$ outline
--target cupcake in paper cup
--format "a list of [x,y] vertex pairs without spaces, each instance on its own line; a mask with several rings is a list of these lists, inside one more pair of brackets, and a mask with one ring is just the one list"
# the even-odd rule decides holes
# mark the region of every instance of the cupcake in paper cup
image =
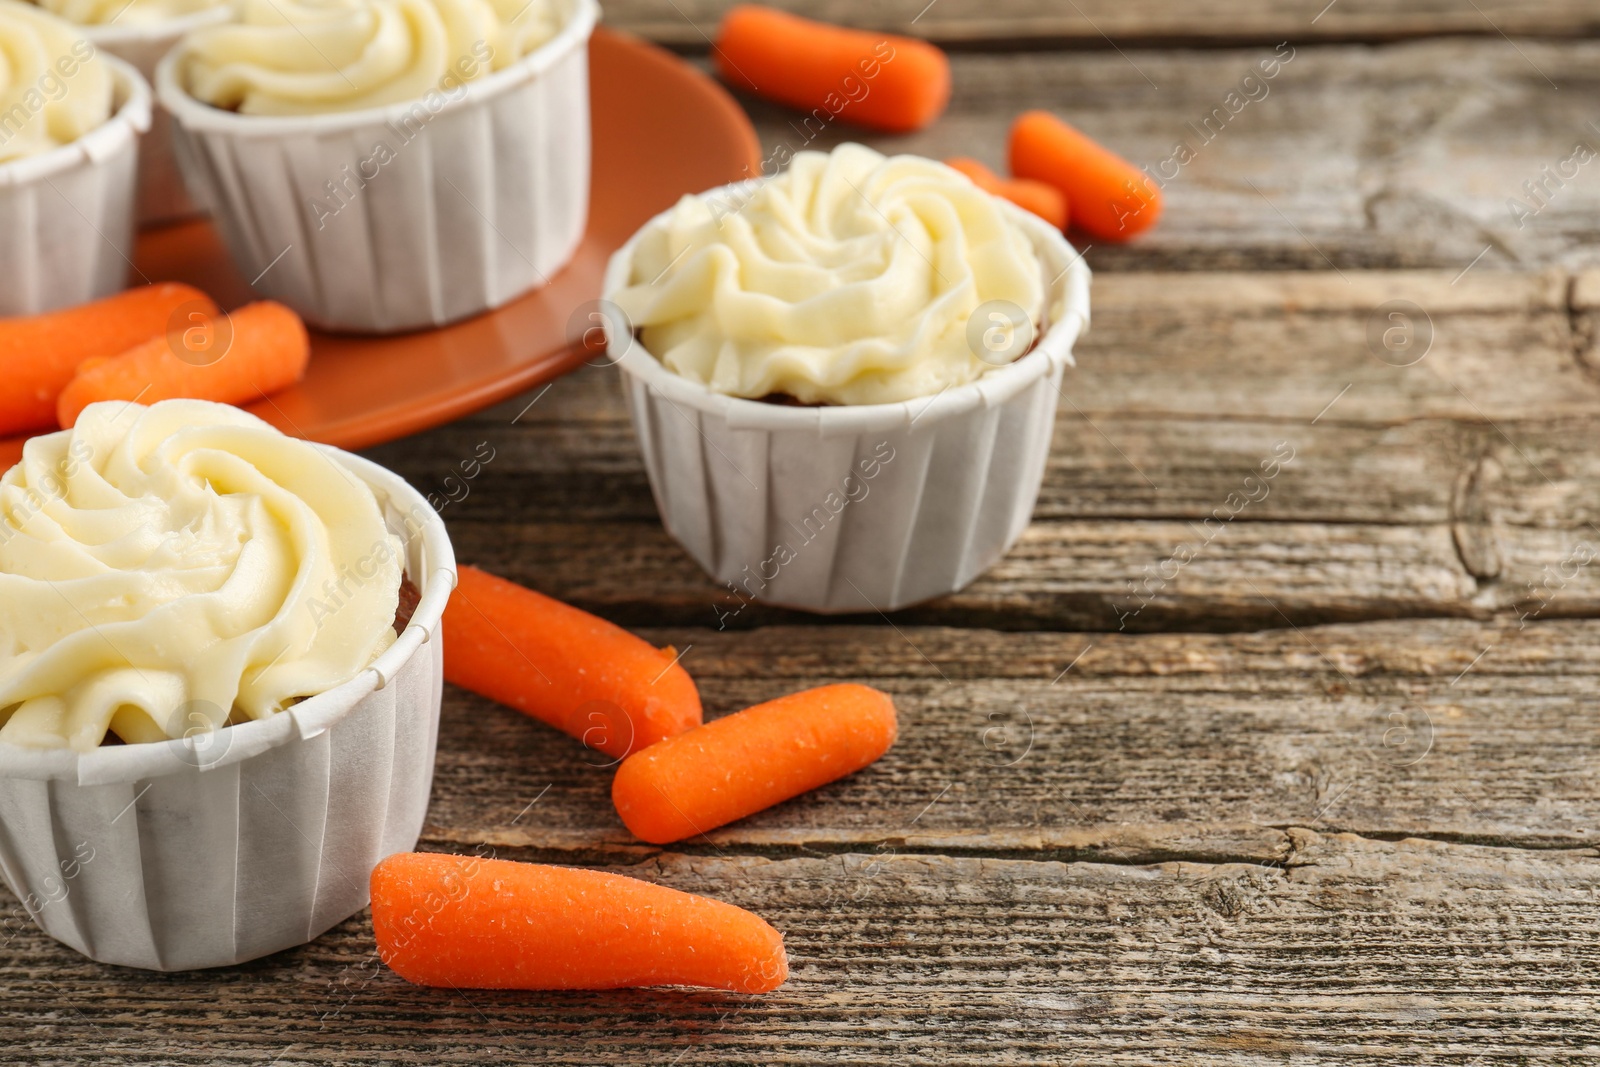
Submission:
[[438,514],[404,480],[361,458],[293,439],[234,407],[173,399],[147,407],[116,402],[90,405],[72,429],[34,439],[0,485],[0,872],[36,923],[56,939],[98,961],[164,971],[230,965],[304,943],[366,906],[369,872],[385,856],[412,848],[421,832],[430,790],[442,681],[440,619],[456,575],[451,548]]
[[752,599],[817,612],[889,611],[959,590],[1000,558],[1029,523],[1048,455],[1062,376],[1088,318],[1089,270],[1057,229],[933,161],[846,144],[829,153],[799,152],[785,174],[689,197],[645,226],[610,260],[601,310],[664,526],[725,589],[715,610],[724,624]]
[[[96,49],[131,64],[146,80],[152,81],[159,61],[190,31],[231,20],[233,14],[229,0],[34,0],[41,8],[79,26],[82,37]],[[140,224],[173,221],[202,212],[187,194],[171,146],[170,116],[162,108],[155,109],[139,155],[136,218]]]
[[133,245],[135,176],[140,136],[150,127],[150,88],[133,67],[97,52],[76,27],[19,0],[0,0],[0,316],[34,314],[108,295],[124,287]]
[[175,117],[177,151],[190,190],[213,209],[233,259],[259,293],[289,305],[309,321],[327,329],[386,333],[437,326],[494,308],[546,283],[574,254],[586,224],[590,152],[587,42],[599,14],[594,0],[243,0],[238,23],[198,30],[162,62],[156,76],[158,99]]

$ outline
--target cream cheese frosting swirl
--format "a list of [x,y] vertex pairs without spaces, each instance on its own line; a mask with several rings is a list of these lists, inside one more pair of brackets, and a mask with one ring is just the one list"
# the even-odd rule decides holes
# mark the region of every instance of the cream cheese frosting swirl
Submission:
[[150,26],[225,5],[229,0],[33,0],[41,7],[70,22],[87,25]]
[[788,171],[763,183],[744,202],[718,193],[683,198],[662,223],[648,228],[635,247],[630,285],[612,298],[639,329],[643,345],[672,371],[725,395],[753,398],[782,393],[809,404],[867,404],[905,401],[973,381],[991,367],[969,342],[969,324],[978,308],[989,301],[1007,301],[1029,317],[1038,336],[1047,283],[1031,239],[994,198],[942,163],[911,156],[886,157],[861,145],[844,144],[831,153],[799,152]]
[[197,100],[245,114],[298,115],[358,110],[423,99],[435,91],[458,97],[464,84],[510,65],[554,36],[561,26],[556,0],[269,0],[241,0],[238,23],[199,30],[187,37],[180,79]]
[[111,731],[127,742],[157,741],[270,715],[355,677],[396,639],[392,627],[403,563],[401,542],[388,530],[373,491],[336,460],[235,408],[201,401],[171,400],[149,406],[105,402],[86,407],[74,428],[28,441],[22,461],[0,480],[0,741],[27,747],[91,750]]
[[110,118],[113,101],[113,73],[76,26],[18,0],[0,0],[0,162],[26,157],[66,145],[105,123]]

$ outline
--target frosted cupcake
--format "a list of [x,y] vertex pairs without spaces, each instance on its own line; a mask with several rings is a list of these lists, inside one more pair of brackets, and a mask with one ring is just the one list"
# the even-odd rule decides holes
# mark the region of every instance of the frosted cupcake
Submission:
[[[231,964],[304,942],[366,905],[366,874],[383,856],[414,846],[426,810],[440,697],[440,647],[432,638],[453,583],[453,559],[438,516],[402,480],[356,457],[290,438],[238,409],[199,401],[166,401],[151,407],[107,402],[86,408],[73,429],[29,441],[22,461],[0,480],[0,827],[0,870],[46,932],[101,961],[167,970]],[[94,859],[75,869],[69,892],[47,905],[63,842],[82,843]]]
[[610,350],[624,372],[631,410],[664,525],[730,594],[720,618],[752,599],[825,612],[890,610],[961,589],[1012,545],[1029,521],[1047,457],[1063,369],[1088,318],[1088,270],[1058,231],[938,162],[843,144],[831,154],[799,153],[783,175],[690,197],[646,225],[610,262],[605,289],[615,308]]
[[[152,80],[159,60],[190,31],[229,20],[233,16],[228,0],[34,0],[41,8],[80,27],[80,33],[94,48],[128,62],[147,80]],[[150,130],[142,143],[139,161],[137,220],[142,223],[169,221],[198,213],[199,209],[187,195],[171,149],[170,118],[160,109],[155,109]]]
[[0,281],[0,316],[29,314],[79,303],[122,289],[132,248],[134,181],[140,134],[150,127],[150,88],[132,67],[98,53],[76,27],[19,0],[0,0]]
[[237,23],[195,32],[157,70],[158,97],[177,119],[179,155],[189,186],[214,207],[233,258],[262,295],[283,301],[323,328],[387,332],[439,325],[498,306],[546,282],[574,253],[586,220],[589,165],[587,47],[599,8],[588,0],[244,0]]

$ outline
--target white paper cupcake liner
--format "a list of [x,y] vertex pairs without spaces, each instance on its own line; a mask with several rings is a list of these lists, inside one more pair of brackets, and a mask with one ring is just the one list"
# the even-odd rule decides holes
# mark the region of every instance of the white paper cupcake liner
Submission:
[[169,742],[102,747],[88,754],[0,745],[0,873],[37,924],[55,939],[100,962],[165,971],[232,965],[305,943],[367,905],[371,869],[386,856],[415,847],[429,801],[443,679],[440,619],[455,582],[454,556],[442,522],[426,500],[394,473],[329,447],[324,451],[374,487],[392,529],[407,542],[406,571],[422,595],[408,629],[372,665],[348,682],[270,718]]
[[124,288],[133,250],[135,181],[140,136],[151,124],[151,90],[135,69],[122,61],[106,56],[114,77],[113,116],[105,123],[67,146],[0,164],[0,316],[36,314],[110,295]]
[[[721,619],[750,599],[821,613],[889,611],[959,590],[999,559],[1027,527],[1039,490],[1052,438],[1061,379],[1078,335],[1088,325],[1090,270],[1058,231],[1032,214],[1003,204],[1033,242],[1061,310],[1029,353],[965,386],[901,403],[853,406],[789,407],[720,395],[665,368],[638,340],[611,332],[610,353],[623,372],[628,405],[661,518],[667,530],[722,587],[712,607]],[[604,288],[608,295],[627,287],[637,234],[609,262]]]
[[[193,194],[215,213],[233,260],[260,294],[287,304],[312,323],[328,329],[386,333],[437,326],[495,308],[547,282],[574,254],[587,222],[590,146],[587,42],[599,15],[595,0],[571,0],[570,16],[556,37],[512,66],[464,86],[434,113],[415,102],[359,112],[298,117],[244,116],[198,103],[177,84],[177,51],[160,64],[156,77],[158,99],[174,116],[177,157]],[[380,163],[379,144],[387,146],[390,158]]]
[[[170,222],[201,214],[205,210],[188,195],[173,152],[170,115],[158,105],[153,111],[150,128],[142,141],[139,154],[136,220],[139,225]],[[233,10],[226,4],[173,19],[149,25],[82,25],[83,35],[95,48],[129,63],[152,84],[159,61],[190,31],[231,20]]]

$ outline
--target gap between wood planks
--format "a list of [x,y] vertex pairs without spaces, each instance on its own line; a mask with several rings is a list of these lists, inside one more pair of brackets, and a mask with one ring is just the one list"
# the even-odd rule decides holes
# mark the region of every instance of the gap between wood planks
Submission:
[[[1318,44],[1378,44],[1435,36],[1578,38],[1600,35],[1600,17],[1582,0],[1470,0],[1419,12],[1414,6],[1346,0],[1249,0],[1221,5],[1175,5],[1157,0],[937,0],[900,0],[864,4],[856,0],[767,0],[772,5],[827,22],[924,38],[956,51],[1002,51],[1010,49],[1112,50],[1121,45],[1143,48],[1227,48],[1272,43],[1288,38]],[[734,0],[678,0],[668,8],[652,0],[608,0],[607,22],[689,55],[710,51],[709,36]]]
[[[1178,863],[1212,866],[1257,866],[1282,870],[1319,865],[1301,856],[1306,839],[1323,838],[1375,845],[1414,842],[1591,859],[1600,858],[1600,848],[1562,844],[1543,845],[1464,833],[1322,830],[1296,824],[1231,828],[1200,825],[1186,829],[1222,836],[1232,833],[1241,841],[1252,837],[1264,847],[1252,852],[1148,845],[1075,846],[1011,831],[968,835],[966,840],[952,836],[923,838],[892,835],[873,839],[847,840],[836,837],[763,844],[742,841],[686,841],[658,847],[623,838],[607,840],[501,830],[484,832],[450,831],[430,826],[419,843],[419,850],[453,853],[480,846],[491,848],[498,858],[566,865],[626,867],[667,859],[756,859],[777,862],[801,859],[893,855],[1139,867]],[[1083,838],[1124,836],[1130,830],[1159,840],[1164,828],[1115,828],[1108,834],[1099,834],[1102,828],[1089,827],[1074,835]]]

